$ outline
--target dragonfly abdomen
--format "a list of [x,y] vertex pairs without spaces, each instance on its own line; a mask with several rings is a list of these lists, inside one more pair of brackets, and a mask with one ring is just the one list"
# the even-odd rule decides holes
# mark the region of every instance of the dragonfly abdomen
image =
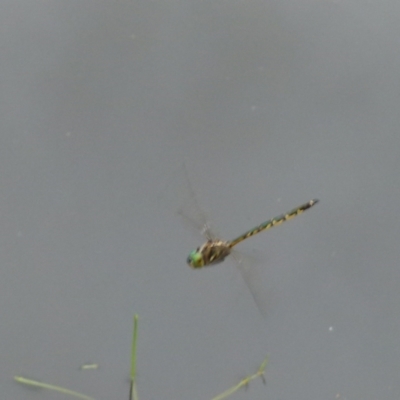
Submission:
[[242,241],[254,235],[263,231],[279,225],[286,221],[287,221],[301,214],[305,211],[310,208],[318,202],[316,198],[294,209],[287,213],[273,218],[246,232],[238,237],[229,242],[230,249]]

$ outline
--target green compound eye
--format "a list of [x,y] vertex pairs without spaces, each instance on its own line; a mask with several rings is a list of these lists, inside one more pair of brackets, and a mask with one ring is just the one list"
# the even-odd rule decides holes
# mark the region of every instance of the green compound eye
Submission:
[[201,253],[197,250],[193,250],[189,255],[187,259],[187,264],[192,267],[194,268],[198,268],[202,266],[202,257]]

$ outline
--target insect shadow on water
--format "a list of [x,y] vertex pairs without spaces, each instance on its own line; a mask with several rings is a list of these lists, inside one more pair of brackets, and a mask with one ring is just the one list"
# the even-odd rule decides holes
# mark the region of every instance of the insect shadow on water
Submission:
[[279,225],[301,214],[316,204],[319,200],[313,199],[290,211],[270,219],[238,236],[232,240],[221,240],[220,236],[216,234],[205,214],[198,204],[196,195],[190,182],[185,163],[182,163],[182,167],[185,177],[187,194],[186,207],[180,206],[178,213],[201,233],[206,238],[206,242],[196,249],[190,252],[186,261],[188,265],[194,269],[198,269],[219,264],[223,262],[227,256],[232,255],[239,270],[261,314],[265,317],[265,312],[266,306],[263,301],[256,284],[256,280],[252,277],[251,264],[255,263],[256,260],[233,249],[239,243],[263,231]]

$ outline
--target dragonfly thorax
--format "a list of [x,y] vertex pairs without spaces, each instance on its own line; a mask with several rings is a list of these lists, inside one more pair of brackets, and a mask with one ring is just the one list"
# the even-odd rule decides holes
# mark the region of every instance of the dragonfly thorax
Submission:
[[223,261],[230,254],[231,250],[229,242],[217,240],[209,240],[200,247],[190,253],[187,259],[187,264],[193,268],[200,268],[205,266],[217,264]]

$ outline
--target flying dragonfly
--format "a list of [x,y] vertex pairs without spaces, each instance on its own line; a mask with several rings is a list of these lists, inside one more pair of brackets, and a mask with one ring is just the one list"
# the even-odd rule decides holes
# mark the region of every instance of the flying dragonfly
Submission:
[[195,250],[191,251],[187,259],[187,264],[192,268],[196,269],[221,263],[231,252],[234,246],[248,238],[249,238],[261,232],[281,224],[301,214],[316,204],[318,200],[314,199],[286,213],[273,218],[251,229],[234,239],[229,241],[217,240],[206,225],[203,232],[207,239],[206,242]]
[[187,222],[205,237],[206,241],[203,245],[190,252],[187,258],[187,264],[194,269],[200,269],[207,266],[212,266],[223,262],[229,254],[233,258],[260,312],[265,316],[265,303],[261,294],[262,290],[256,277],[258,270],[249,267],[255,261],[253,257],[236,251],[235,246],[246,239],[263,231],[279,225],[301,214],[316,204],[318,200],[314,199],[286,213],[271,219],[253,228],[234,239],[229,241],[222,240],[220,236],[216,234],[209,221],[197,201],[197,197],[191,184],[186,166],[184,161],[179,169],[181,171],[176,176],[177,182],[167,186],[171,188],[166,194],[164,200],[168,200],[168,194],[173,197],[167,201],[175,205],[178,196],[182,201],[179,213]]

